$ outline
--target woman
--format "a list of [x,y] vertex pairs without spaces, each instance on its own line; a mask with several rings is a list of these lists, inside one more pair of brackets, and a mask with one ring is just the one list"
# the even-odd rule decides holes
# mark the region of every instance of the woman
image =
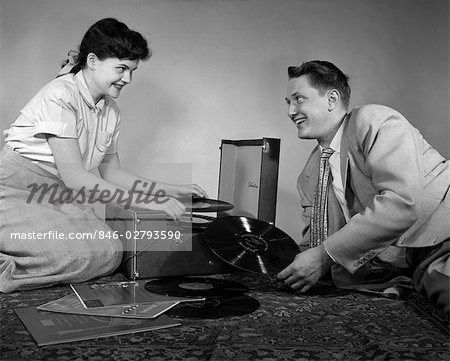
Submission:
[[[176,198],[194,195],[203,197],[207,194],[197,185],[174,185],[156,182],[133,175],[121,168],[117,151],[117,142],[120,125],[119,109],[113,99],[119,96],[123,87],[131,82],[133,73],[141,60],[146,60],[152,55],[143,36],[115,19],[108,18],[99,21],[90,27],[83,38],[79,48],[78,61],[69,74],[58,77],[43,87],[21,111],[20,115],[6,132],[6,143],[0,155],[0,292],[9,292],[19,289],[42,287],[57,283],[81,282],[110,273],[120,265],[122,247],[119,239],[110,236],[110,228],[95,215],[90,205],[94,202],[110,202],[164,212],[171,218],[178,219],[186,209]],[[150,194],[157,194],[159,198],[151,198]],[[92,172],[98,168],[100,176]]]

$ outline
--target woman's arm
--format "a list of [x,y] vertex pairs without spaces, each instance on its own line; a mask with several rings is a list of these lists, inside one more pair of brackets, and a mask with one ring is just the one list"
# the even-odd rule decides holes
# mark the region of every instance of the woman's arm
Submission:
[[146,194],[155,194],[168,196],[178,198],[185,197],[189,197],[194,194],[200,197],[207,197],[207,193],[202,188],[196,184],[177,185],[159,182],[137,176],[121,168],[117,152],[112,154],[107,154],[99,167],[99,171],[103,179],[107,180],[109,182],[126,189],[135,189]]
[[103,179],[84,169],[77,139],[71,138],[61,138],[54,136],[48,137],[48,142],[53,154],[57,168],[65,185],[76,192],[83,192],[83,194],[90,198],[90,202],[95,201],[121,204],[126,200],[126,205],[155,211],[162,211],[175,220],[180,218],[185,210],[184,205],[174,198],[162,197],[157,201],[146,202],[138,201],[139,197],[142,201],[142,193],[136,192],[129,192],[130,189],[113,184],[107,180]]

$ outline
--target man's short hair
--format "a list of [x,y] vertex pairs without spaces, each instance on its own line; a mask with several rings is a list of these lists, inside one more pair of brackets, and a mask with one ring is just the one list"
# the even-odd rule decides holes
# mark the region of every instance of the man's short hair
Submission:
[[288,71],[289,79],[296,78],[304,75],[307,76],[311,86],[319,90],[322,95],[328,90],[334,89],[338,90],[341,96],[342,104],[347,108],[349,107],[351,90],[349,84],[349,77],[345,74],[331,62],[318,60],[306,62],[299,66],[289,66]]

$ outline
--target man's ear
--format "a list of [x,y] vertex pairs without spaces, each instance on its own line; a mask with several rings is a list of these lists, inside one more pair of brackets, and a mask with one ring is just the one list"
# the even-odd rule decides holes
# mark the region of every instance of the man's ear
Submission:
[[94,70],[95,69],[97,65],[99,60],[97,56],[93,53],[92,52],[88,54],[86,60],[86,65],[90,70]]
[[337,108],[340,102],[341,98],[339,91],[335,89],[331,89],[333,90],[329,90],[328,95],[328,111],[330,111],[330,112],[336,108]]

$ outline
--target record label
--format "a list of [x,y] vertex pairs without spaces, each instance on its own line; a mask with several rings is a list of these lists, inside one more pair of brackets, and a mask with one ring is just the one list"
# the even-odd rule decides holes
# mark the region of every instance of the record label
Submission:
[[239,296],[228,298],[209,298],[202,302],[184,303],[178,305],[165,312],[168,316],[176,318],[191,319],[215,319],[229,317],[241,316],[252,312],[259,308],[260,304],[259,301],[252,297],[245,295]]
[[243,233],[238,236],[238,241],[240,246],[246,250],[250,252],[254,252],[254,253],[267,251],[268,247],[268,245],[266,241],[261,236],[247,233]]
[[180,283],[179,286],[181,288],[191,290],[209,290],[214,288],[214,286],[209,284],[203,283],[187,282],[189,283]]
[[283,231],[265,222],[259,220],[241,216],[229,216],[215,219],[207,227],[205,233],[206,242],[215,255],[227,263],[242,270],[251,272],[269,274],[276,274],[291,263],[300,250],[296,242]]
[[145,285],[145,289],[151,292],[176,297],[202,297],[206,298],[221,297],[232,297],[242,295],[248,291],[248,287],[237,282],[207,277],[168,277],[149,280]]

